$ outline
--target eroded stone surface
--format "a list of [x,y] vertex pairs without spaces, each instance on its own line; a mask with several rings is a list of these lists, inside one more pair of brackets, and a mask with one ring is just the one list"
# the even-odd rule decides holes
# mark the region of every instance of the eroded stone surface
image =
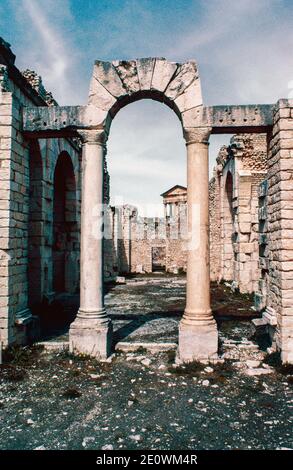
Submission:
[[91,80],[89,95],[89,99],[88,104],[91,104],[95,106],[100,109],[108,111],[113,105],[116,101],[115,97],[110,93],[104,87],[94,76]]
[[141,59],[138,59],[136,62],[138,76],[141,90],[150,90],[152,81],[153,73],[155,62],[156,59],[152,58],[148,58],[144,59],[145,58]]
[[113,96],[117,98],[124,95],[126,91],[114,65],[110,62],[96,61],[94,66],[93,75]]
[[169,62],[164,59],[156,59],[152,80],[151,88],[160,92],[164,92],[170,82],[176,71],[178,67],[178,64],[173,62]]
[[194,81],[198,79],[197,67],[195,62],[188,62],[178,66],[175,77],[171,81],[166,90],[165,93],[170,99],[174,100],[186,90],[192,83]]
[[124,86],[128,93],[132,93],[140,91],[140,85],[137,73],[136,60],[131,61],[114,61],[113,64],[116,69],[119,76]]

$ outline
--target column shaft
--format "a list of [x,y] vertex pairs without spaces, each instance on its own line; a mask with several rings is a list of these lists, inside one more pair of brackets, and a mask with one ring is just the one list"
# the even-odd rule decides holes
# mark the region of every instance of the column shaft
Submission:
[[102,225],[103,219],[101,211],[103,210],[103,171],[104,151],[102,143],[90,142],[83,143],[82,168],[82,190],[81,213],[81,257],[80,268],[81,272],[80,287],[80,303],[79,316],[89,315],[98,319],[103,323],[105,315],[103,293],[103,238]]
[[72,351],[88,354],[97,357],[104,358],[110,355],[112,326],[104,307],[103,282],[103,227],[104,217],[103,194],[104,154],[104,142],[105,136],[103,132],[93,131],[87,131],[82,134],[83,141],[82,164],[81,225],[81,248],[80,271],[80,306],[77,316],[70,329],[70,347]]
[[209,191],[208,168],[208,130],[188,134],[187,145],[187,211],[188,231],[187,266],[186,307],[179,328],[179,356],[181,360],[186,361],[205,359],[216,357],[218,347],[217,330],[210,306],[210,277],[209,254]]

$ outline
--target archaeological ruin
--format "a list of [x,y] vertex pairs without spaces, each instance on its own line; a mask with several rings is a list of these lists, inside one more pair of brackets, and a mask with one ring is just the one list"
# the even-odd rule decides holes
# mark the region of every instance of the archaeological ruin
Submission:
[[[50,304],[61,291],[70,294],[80,293],[80,307],[70,327],[69,340],[71,351],[105,359],[112,353],[112,324],[104,305],[104,281],[114,281],[120,275],[161,271],[172,273],[186,272],[186,306],[179,325],[177,357],[183,362],[216,359],[218,354],[218,331],[210,306],[210,279],[217,282],[226,281],[243,293],[254,293],[255,308],[259,315],[253,321],[256,328],[266,329],[273,347],[280,352],[284,363],[293,363],[293,100],[283,99],[271,104],[204,106],[196,62],[174,63],[162,58],[153,58],[107,62],[97,60],[94,65],[87,105],[79,106],[59,106],[51,94],[45,90],[40,76],[29,70],[22,72],[15,66],[15,57],[8,43],[0,38],[0,341],[4,347],[13,344],[25,344],[38,340],[39,320],[43,305]],[[122,108],[135,101],[143,99],[156,100],[169,107],[178,116],[186,144],[187,166],[187,188],[179,185],[162,189],[163,218],[144,218],[132,205],[110,206],[110,183],[106,158],[107,141],[111,136],[111,122]],[[208,174],[209,139],[212,134],[233,134],[230,144],[220,149],[212,178]]]

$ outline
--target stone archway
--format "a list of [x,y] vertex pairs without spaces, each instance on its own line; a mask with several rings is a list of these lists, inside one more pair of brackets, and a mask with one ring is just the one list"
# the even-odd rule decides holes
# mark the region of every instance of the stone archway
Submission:
[[143,99],[152,99],[166,104],[175,112],[181,121],[187,148],[187,179],[188,183],[187,198],[188,216],[187,283],[186,306],[179,330],[179,356],[182,361],[216,358],[218,345],[216,324],[210,309],[209,272],[208,170],[208,140],[212,128],[197,126],[202,110],[201,88],[196,63],[192,61],[180,64],[156,58],[136,60],[108,62],[96,61],[91,82],[89,100],[83,119],[90,124],[90,128],[79,131],[83,142],[82,175],[81,266],[80,299],[80,308],[77,316],[70,329],[70,344],[71,350],[93,355],[99,357],[106,357],[110,354],[112,326],[104,307],[103,286],[103,180],[104,157],[106,150],[106,144],[112,120],[121,108],[132,102]]
[[[144,98],[161,100],[175,111],[181,122],[187,145],[188,171],[188,208],[198,206],[193,218],[192,211],[188,212],[188,226],[194,225],[194,233],[201,234],[199,244],[191,246],[188,256],[186,308],[181,322],[179,334],[179,355],[182,360],[207,359],[216,354],[217,333],[209,306],[209,296],[208,202],[208,140],[210,133],[219,134],[268,133],[270,142],[270,158],[274,160],[271,166],[271,181],[280,170],[278,162],[286,159],[281,145],[287,136],[288,128],[280,131],[280,123],[286,127],[292,106],[288,100],[279,100],[276,105],[267,104],[203,106],[198,75],[195,62],[176,64],[160,58],[152,58],[128,61],[96,62],[91,85],[89,103],[84,106],[34,106],[23,109],[23,134],[28,139],[76,137],[81,136],[83,140],[83,167],[84,179],[94,191],[94,206],[102,200],[102,194],[95,183],[101,183],[100,174],[104,150],[112,119],[121,108],[132,101]],[[94,222],[89,212],[92,208],[90,198],[85,184],[83,188],[81,266],[81,304],[78,316],[70,331],[70,349],[98,356],[105,356],[111,350],[104,345],[109,343],[110,325],[103,307],[101,273],[100,264],[92,262],[91,257],[102,259],[101,244],[93,235],[93,231],[84,227]],[[287,291],[278,287],[278,295],[271,291],[271,305],[275,307],[283,330],[290,331],[286,304]],[[288,347],[281,333],[280,338],[280,349],[284,349],[283,358],[287,356]],[[276,210],[280,220],[287,220],[279,206]],[[285,225],[278,231],[277,238],[286,230]],[[269,249],[275,253],[275,245],[269,241]],[[282,194],[285,189],[278,185],[277,194]],[[94,184],[91,184],[89,174],[92,172]],[[98,174],[93,173],[94,168],[98,169]],[[273,158],[276,152],[278,159]]]

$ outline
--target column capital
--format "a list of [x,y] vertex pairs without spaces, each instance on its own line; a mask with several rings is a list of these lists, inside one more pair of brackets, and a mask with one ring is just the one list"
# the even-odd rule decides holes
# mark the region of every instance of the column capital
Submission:
[[108,135],[104,129],[89,129],[91,130],[85,129],[80,129],[79,131],[78,129],[78,134],[82,142],[82,144],[91,144],[95,145],[106,146],[105,145],[107,141]]
[[184,138],[186,141],[186,145],[189,145],[193,143],[200,143],[207,144],[208,146],[209,140],[209,139],[212,129],[211,127],[197,127],[195,128],[185,128],[183,131]]

